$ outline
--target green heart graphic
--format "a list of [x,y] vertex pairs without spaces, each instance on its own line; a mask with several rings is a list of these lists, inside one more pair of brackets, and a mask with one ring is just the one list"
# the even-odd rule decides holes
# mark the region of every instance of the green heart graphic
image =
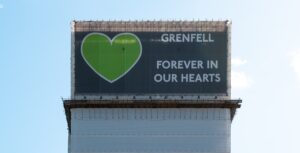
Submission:
[[129,33],[122,33],[117,35],[111,40],[107,35],[100,33],[91,33],[86,36],[83,40],[81,46],[81,52],[82,56],[86,62],[97,74],[108,82],[112,83],[124,76],[128,72],[131,70],[138,61],[141,56],[142,52],[142,46],[140,41],[136,35]]

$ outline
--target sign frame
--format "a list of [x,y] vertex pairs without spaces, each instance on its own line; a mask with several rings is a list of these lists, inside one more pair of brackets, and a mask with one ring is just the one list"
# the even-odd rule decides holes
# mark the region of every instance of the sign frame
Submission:
[[[159,100],[190,100],[213,99],[231,99],[231,22],[227,20],[225,21],[75,21],[71,22],[71,99],[75,99],[80,100],[84,99],[93,100]],[[114,94],[116,93],[108,94],[81,94],[75,93],[75,32],[93,32],[95,31],[112,32],[121,32],[125,33],[136,32],[226,32],[227,36],[227,81],[227,89],[226,93],[189,93],[191,94],[184,93],[180,93],[172,94],[174,93],[152,94],[151,93],[145,94]]]

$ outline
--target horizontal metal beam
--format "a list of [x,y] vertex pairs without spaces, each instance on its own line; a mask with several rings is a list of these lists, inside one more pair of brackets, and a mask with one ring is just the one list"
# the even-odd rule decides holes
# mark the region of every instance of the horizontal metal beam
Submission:
[[192,100],[194,101],[188,100],[169,100],[171,101],[163,100],[63,100],[63,102],[65,110],[66,118],[68,123],[69,133],[71,130],[71,109],[74,108],[138,108],[136,109],[143,108],[229,108],[231,111],[231,118],[232,120],[234,116],[237,108],[240,108],[242,100],[238,99],[239,100]]
[[136,32],[140,31],[147,32],[145,31],[152,32],[167,32],[182,31],[180,32],[187,31],[185,32],[191,31],[195,32],[196,31],[206,32],[205,31],[213,32],[211,31],[220,32],[227,30],[227,26],[231,24],[231,22],[227,20],[223,21],[188,21],[184,20],[182,21],[178,20],[180,21],[74,21],[71,23],[72,31],[75,32],[99,31],[110,31],[110,32],[114,31],[118,32],[122,31],[131,32]]

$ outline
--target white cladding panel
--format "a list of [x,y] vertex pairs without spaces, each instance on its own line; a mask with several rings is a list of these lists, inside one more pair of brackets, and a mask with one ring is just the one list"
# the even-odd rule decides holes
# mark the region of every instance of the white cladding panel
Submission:
[[185,153],[189,152],[198,153],[230,153],[230,129],[231,125],[230,110],[225,108],[135,108],[77,108],[71,110],[71,132],[69,141],[69,152],[74,153],[123,153],[127,152],[142,153],[146,152],[177,153]]

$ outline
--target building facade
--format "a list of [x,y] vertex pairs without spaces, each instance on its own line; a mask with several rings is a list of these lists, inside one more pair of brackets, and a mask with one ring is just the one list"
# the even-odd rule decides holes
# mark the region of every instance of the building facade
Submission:
[[[71,54],[72,82],[71,98],[63,101],[68,125],[69,134],[68,153],[175,153],[231,153],[231,123],[236,111],[240,106],[241,100],[232,100],[230,94],[230,21],[73,21],[72,26],[72,50]],[[172,70],[172,74],[176,75],[176,82],[156,82],[155,75],[160,72],[155,72],[155,64],[151,64],[152,60],[158,66],[159,60],[177,61],[176,70]],[[93,56],[104,56],[95,59],[104,61],[111,56],[118,57],[119,55],[107,53],[101,47],[108,44],[103,43],[107,39],[110,44],[107,50],[113,52],[118,52],[118,42],[120,42],[120,54],[125,52],[119,59],[125,59],[120,74],[117,74],[118,69],[109,61],[104,63],[94,62]],[[156,49],[164,48],[168,51],[168,46],[175,46],[179,52],[162,54],[158,59],[152,59],[151,48]],[[199,74],[198,82],[179,82],[177,77],[183,74],[194,73]],[[187,62],[197,61],[199,70],[192,66],[183,70],[178,70],[180,60],[188,66]],[[210,60],[220,64],[215,69],[198,64]],[[105,72],[101,66],[112,65],[108,70],[115,71],[116,75]],[[131,63],[126,54],[132,54],[137,56],[127,68],[126,64]],[[186,48],[195,49],[196,53],[182,53],[181,50],[186,51]],[[140,46],[135,44],[135,36],[139,38]],[[89,53],[94,47],[99,54]],[[135,73],[138,78],[126,78]],[[216,79],[205,77],[212,76],[220,76]],[[130,42],[132,46],[126,44],[122,42]],[[126,35],[130,32],[134,35]],[[111,49],[115,45],[117,49]],[[204,50],[202,54],[197,52]],[[149,40],[153,46],[149,45]],[[164,69],[164,74],[168,71]],[[177,53],[179,57],[175,57]]]

